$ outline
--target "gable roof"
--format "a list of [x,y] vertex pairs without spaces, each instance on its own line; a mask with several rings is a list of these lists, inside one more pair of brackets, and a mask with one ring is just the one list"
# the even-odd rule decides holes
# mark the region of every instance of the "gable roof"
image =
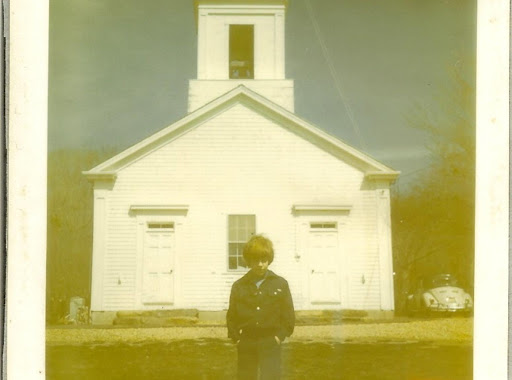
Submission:
[[335,156],[362,170],[369,179],[379,179],[387,181],[394,181],[400,173],[385,165],[307,122],[291,112],[242,85],[239,86],[222,95],[167,127],[141,141],[90,170],[82,172],[90,181],[114,179],[118,171],[184,134],[237,104],[242,104],[271,119],[293,132]]

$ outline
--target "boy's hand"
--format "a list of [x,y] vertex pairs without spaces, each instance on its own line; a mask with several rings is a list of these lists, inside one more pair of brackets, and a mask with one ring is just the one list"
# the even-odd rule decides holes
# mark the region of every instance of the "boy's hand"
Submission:
[[274,337],[278,345],[282,344],[281,343],[280,339],[276,336]]

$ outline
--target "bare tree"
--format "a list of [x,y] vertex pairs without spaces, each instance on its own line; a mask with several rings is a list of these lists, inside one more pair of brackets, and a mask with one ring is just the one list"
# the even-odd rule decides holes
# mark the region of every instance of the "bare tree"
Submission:
[[392,202],[393,222],[394,259],[396,281],[397,310],[402,305],[403,293],[408,290],[413,280],[421,275],[448,272],[457,276],[463,285],[471,290],[473,286],[474,244],[475,148],[475,91],[473,86],[463,78],[459,70],[454,70],[452,86],[436,99],[437,108],[433,109],[418,105],[408,120],[411,126],[426,132],[430,138],[428,146],[432,164],[410,190],[405,194],[394,193]]
[[105,148],[97,150],[62,150],[50,152],[48,159],[48,212],[47,255],[47,321],[54,322],[68,313],[70,297],[79,296],[85,298],[87,302],[90,297],[90,282],[92,239],[92,187],[81,172],[89,169],[114,154],[114,148]]

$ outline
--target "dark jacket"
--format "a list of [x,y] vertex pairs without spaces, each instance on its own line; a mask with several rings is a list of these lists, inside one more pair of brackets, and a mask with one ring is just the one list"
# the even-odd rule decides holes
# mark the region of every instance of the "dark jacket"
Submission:
[[295,321],[293,302],[287,281],[283,278],[268,270],[265,279],[258,289],[256,285],[257,278],[250,271],[232,285],[227,317],[228,337],[237,342],[242,336],[250,337],[276,336],[282,341],[293,333]]

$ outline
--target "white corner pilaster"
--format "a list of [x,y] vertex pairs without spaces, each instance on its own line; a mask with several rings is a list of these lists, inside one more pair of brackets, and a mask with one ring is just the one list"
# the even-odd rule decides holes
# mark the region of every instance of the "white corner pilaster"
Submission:
[[207,12],[201,9],[198,16],[198,31],[197,56],[197,79],[205,79],[207,76],[207,53],[206,49],[207,45]]
[[380,277],[380,298],[381,310],[394,310],[394,295],[393,272],[391,227],[390,200],[389,181],[377,180],[375,183],[375,187],[377,207],[377,221],[378,243],[379,255]]
[[281,11],[276,13],[274,17],[275,19],[274,33],[275,43],[275,47],[274,78],[279,79],[285,79],[285,11]]
[[99,311],[104,310],[103,299],[103,280],[105,268],[106,225],[107,196],[108,190],[97,185],[96,183],[94,191],[93,225],[93,248],[92,257],[91,290],[91,311]]

